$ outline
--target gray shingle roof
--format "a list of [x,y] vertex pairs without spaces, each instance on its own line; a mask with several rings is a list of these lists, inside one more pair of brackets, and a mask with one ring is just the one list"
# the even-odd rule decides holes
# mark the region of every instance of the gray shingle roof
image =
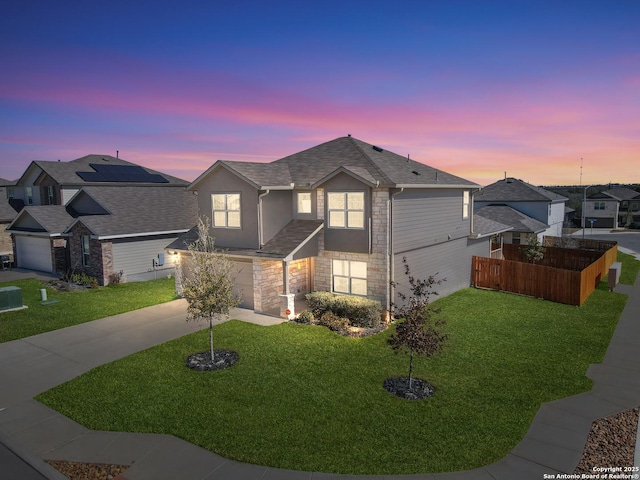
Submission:
[[263,253],[285,257],[289,255],[301,245],[315,231],[324,224],[323,220],[292,220],[270,240],[267,243],[259,252]]
[[297,188],[308,188],[316,185],[341,168],[350,173],[370,183],[386,187],[404,186],[409,187],[430,186],[478,187],[477,184],[356,139],[350,136],[335,139],[288,156],[270,163],[219,161],[192,183],[190,188],[194,188],[211,170],[221,164],[233,170],[256,186],[289,186],[293,182]]
[[[94,199],[111,214],[105,215],[81,215],[78,219],[96,235],[103,237],[114,236],[130,236],[151,233],[185,231],[192,227],[197,221],[197,198],[190,192],[183,188],[151,187],[131,187],[127,186],[111,187],[84,187],[83,191]],[[73,199],[68,206],[73,209]]]
[[555,203],[569,200],[567,198],[545,189],[541,187],[537,187],[521,180],[513,178],[506,178],[485,187],[473,196],[476,202],[550,202]]
[[24,231],[36,231],[45,232],[54,235],[60,235],[73,220],[73,218],[67,211],[64,205],[46,205],[44,206],[26,206],[20,213],[19,217],[15,219],[15,223],[19,224],[21,220],[26,216],[33,218],[42,228],[32,229],[34,228],[14,228],[11,230]]
[[[115,183],[105,182],[89,182],[82,179],[76,172],[96,172],[90,164],[120,165],[127,166],[139,166],[135,164],[109,155],[102,155],[92,154],[68,162],[52,161],[35,161],[26,169],[25,174],[35,165],[44,171],[57,183],[64,186],[103,185],[112,185]],[[166,185],[188,185],[189,182],[148,168],[143,167],[148,173],[160,175],[169,181]],[[142,185],[149,185],[147,182]]]
[[524,233],[538,233],[546,230],[549,226],[506,205],[490,205],[479,208],[474,211],[474,230],[478,221],[482,221],[480,218],[488,220],[513,227],[513,232]]
[[[624,187],[615,187],[602,192],[601,193],[616,200],[621,201],[630,200],[635,199],[640,197],[640,193],[638,191]],[[598,195],[588,197],[591,198],[598,198]]]
[[480,237],[494,234],[511,230],[513,229],[513,227],[499,222],[493,219],[485,217],[480,215],[474,214],[473,226],[474,234]]

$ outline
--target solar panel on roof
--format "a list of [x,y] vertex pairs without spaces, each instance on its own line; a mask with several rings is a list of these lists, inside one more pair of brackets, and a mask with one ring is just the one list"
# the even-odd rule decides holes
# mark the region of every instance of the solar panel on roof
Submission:
[[169,181],[161,175],[157,174],[152,174],[148,172],[142,167],[133,165],[113,165],[89,164],[96,172],[76,172],[76,174],[86,182],[117,182],[140,183],[169,183]]

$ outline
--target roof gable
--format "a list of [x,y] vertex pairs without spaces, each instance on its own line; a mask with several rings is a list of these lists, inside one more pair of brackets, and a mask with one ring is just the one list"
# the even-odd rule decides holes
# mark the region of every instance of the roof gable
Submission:
[[73,221],[73,217],[67,212],[65,206],[59,205],[48,205],[44,206],[28,206],[24,208],[6,229],[13,232],[38,232],[47,233],[51,235],[58,235],[62,234],[69,224]]
[[511,226],[514,232],[527,233],[539,233],[550,227],[548,225],[533,218],[506,205],[489,205],[474,210],[474,222],[480,217],[485,219],[505,225]]

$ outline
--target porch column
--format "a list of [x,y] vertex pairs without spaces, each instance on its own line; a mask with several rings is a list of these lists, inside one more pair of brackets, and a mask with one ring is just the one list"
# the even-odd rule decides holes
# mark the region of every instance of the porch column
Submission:
[[290,293],[289,280],[289,261],[283,261],[283,294],[279,295],[280,299],[280,317],[290,320],[295,317],[295,295]]

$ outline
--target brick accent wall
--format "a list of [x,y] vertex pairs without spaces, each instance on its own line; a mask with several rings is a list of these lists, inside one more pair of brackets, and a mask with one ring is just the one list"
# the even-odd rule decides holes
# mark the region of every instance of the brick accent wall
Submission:
[[82,257],[82,236],[92,234],[83,224],[78,223],[73,227],[69,241],[69,252],[70,268],[76,272],[82,272],[97,279],[100,285],[106,285],[110,274],[114,273],[112,243],[108,241],[101,241],[90,238],[90,257],[88,266],[83,266]]
[[58,273],[62,273],[66,271],[68,266],[67,249],[67,242],[66,238],[56,238],[51,240],[52,256],[54,263],[54,271]]
[[280,300],[279,295],[283,293],[282,285],[283,283],[283,266],[281,261],[266,260],[254,259],[253,264],[254,292],[254,310],[257,312],[266,312],[275,310],[279,310]]
[[[335,259],[367,262],[367,296],[381,301],[384,309],[387,304],[388,283],[387,272],[387,239],[388,219],[387,202],[389,198],[389,191],[385,188],[374,188],[372,192],[372,246],[370,254],[340,252],[324,250],[324,239],[322,235],[319,236],[319,254],[315,263],[314,289],[318,291],[332,291],[332,260]],[[320,202],[325,196],[318,188],[318,214],[324,210],[320,208]]]

